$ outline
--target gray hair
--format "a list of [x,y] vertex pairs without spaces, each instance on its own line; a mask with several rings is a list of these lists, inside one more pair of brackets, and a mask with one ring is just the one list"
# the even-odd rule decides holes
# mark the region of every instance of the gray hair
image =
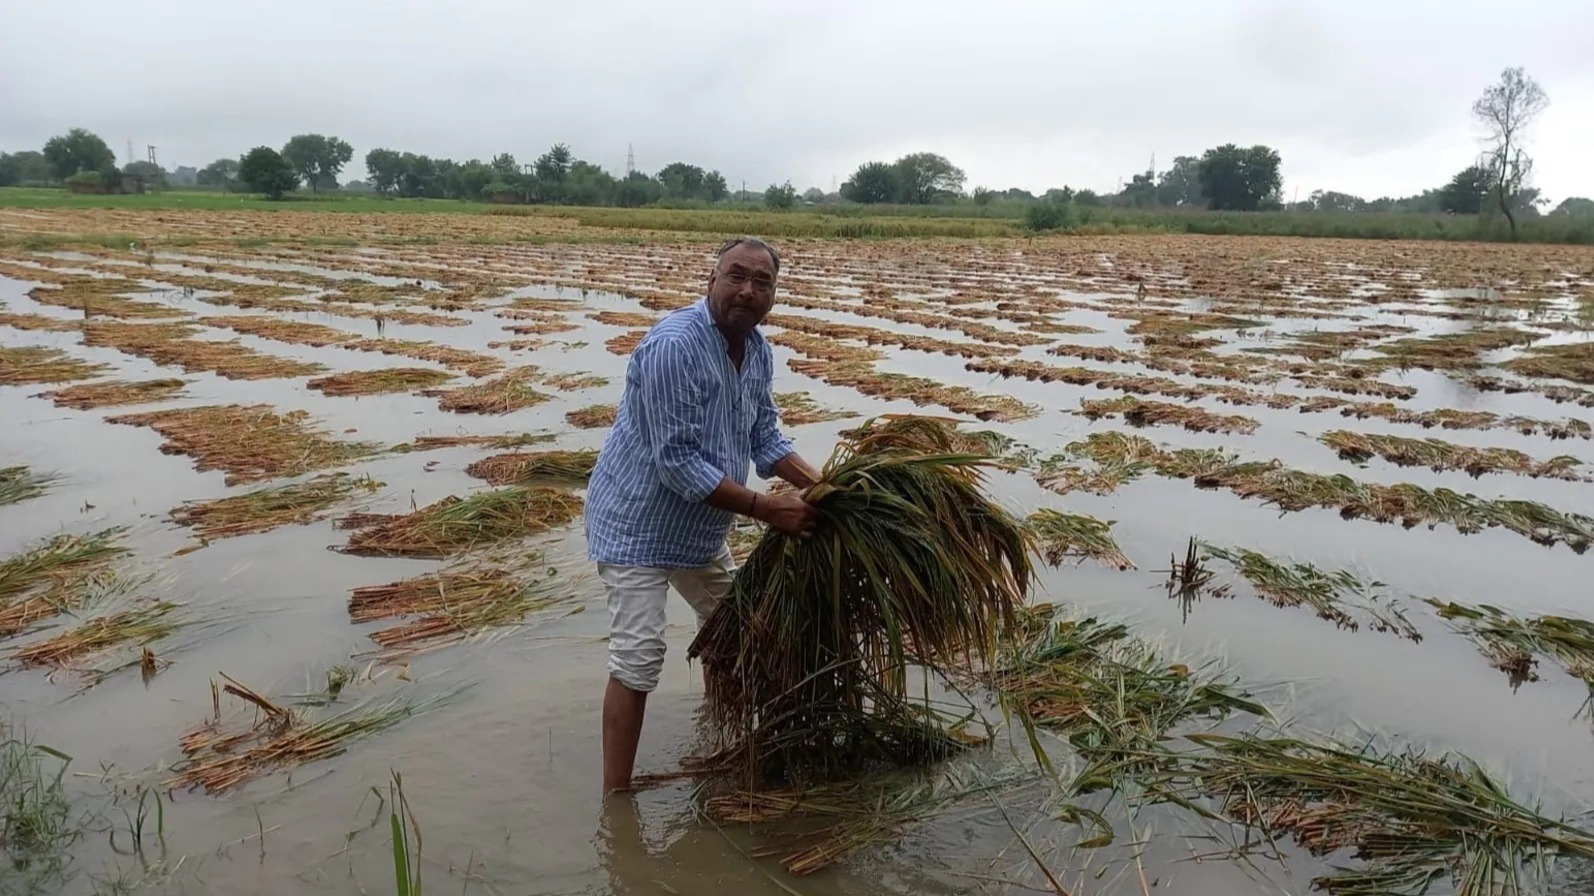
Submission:
[[765,250],[771,258],[774,268],[774,273],[778,276],[781,260],[778,251],[770,244],[759,238],[751,236],[740,236],[727,240],[716,253],[716,259],[720,258],[728,251],[740,245],[751,245]]

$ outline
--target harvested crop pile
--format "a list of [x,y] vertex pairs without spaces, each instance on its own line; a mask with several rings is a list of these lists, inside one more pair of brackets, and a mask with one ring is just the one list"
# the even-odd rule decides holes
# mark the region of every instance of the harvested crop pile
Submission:
[[227,405],[175,409],[109,417],[107,422],[149,426],[167,438],[161,453],[194,456],[196,470],[226,470],[228,485],[299,474],[323,468],[341,465],[371,454],[377,449],[373,445],[332,440],[303,424],[310,416],[302,410],[279,415],[270,405]]
[[160,365],[179,367],[188,372],[212,372],[227,379],[250,380],[283,377],[299,377],[322,372],[326,369],[318,363],[295,361],[255,351],[234,340],[225,342],[188,338],[196,333],[195,329],[179,324],[132,324],[120,322],[92,322],[85,325],[85,345],[113,347],[119,351],[148,359]]
[[601,387],[610,382],[606,377],[582,373],[561,373],[547,377],[544,383],[562,391],[577,391]]
[[385,368],[380,369],[340,373],[311,379],[305,385],[331,396],[346,396],[394,393],[435,387],[453,378],[453,374],[429,368]]
[[609,427],[613,425],[617,417],[617,407],[612,404],[596,404],[566,412],[565,419],[572,425],[582,429]]
[[116,380],[86,383],[45,392],[39,396],[49,398],[58,406],[85,410],[102,407],[155,402],[175,397],[186,386],[186,381],[181,379],[154,379],[139,381],[126,381]]
[[105,365],[79,361],[58,349],[35,346],[7,347],[0,346],[0,385],[15,385],[37,383],[53,383],[84,379],[99,375],[106,370]]
[[1489,473],[1505,471],[1537,478],[1541,477],[1574,480],[1584,478],[1576,471],[1583,463],[1576,457],[1563,455],[1541,462],[1516,449],[1457,445],[1437,439],[1416,439],[1384,434],[1367,434],[1341,430],[1321,434],[1317,440],[1337,451],[1340,457],[1359,463],[1376,456],[1401,466],[1426,466],[1435,471],[1462,470],[1475,477]]
[[1136,426],[1174,424],[1194,432],[1218,432],[1236,434],[1249,434],[1258,427],[1257,421],[1243,416],[1215,414],[1195,406],[1145,400],[1127,395],[1111,400],[1082,400],[1080,413],[1092,420],[1121,414],[1126,422]]
[[54,477],[35,473],[25,466],[0,468],[0,506],[17,503],[43,494]]
[[344,473],[322,474],[300,483],[258,489],[247,493],[205,502],[189,502],[171,511],[170,516],[175,523],[193,528],[201,539],[225,538],[267,531],[286,525],[309,523],[335,504],[359,491],[374,491],[382,484],[368,478],[357,478]]
[[424,436],[418,437],[411,442],[394,448],[395,451],[420,450],[433,450],[465,446],[479,446],[497,449],[510,449],[553,441],[557,437],[552,434],[523,434],[483,435]]
[[632,330],[611,338],[605,342],[606,349],[613,354],[622,355],[629,355],[646,335],[648,331],[640,330]]
[[788,426],[796,426],[831,421],[859,416],[858,412],[843,410],[837,410],[821,407],[806,391],[775,393],[774,399],[780,414],[782,423]]
[[362,515],[347,519],[345,526],[357,529],[339,552],[358,555],[385,556],[444,557],[505,540],[541,534],[573,520],[581,512],[582,498],[570,492],[546,487],[514,487],[481,493],[463,499],[453,495],[406,515]]
[[120,542],[125,529],[116,528],[85,536],[62,534],[41,545],[0,561],[0,638],[13,636],[35,622],[63,612],[81,608],[88,600],[96,585],[105,580],[111,562],[129,553]]
[[498,454],[471,463],[466,469],[467,474],[484,480],[493,485],[517,484],[536,478],[568,479],[585,481],[590,475],[597,461],[599,453],[595,448],[575,451],[547,451]]
[[532,389],[530,385],[540,377],[540,371],[534,365],[516,369],[494,379],[481,383],[436,393],[440,396],[439,407],[444,410],[462,413],[503,414],[533,406],[549,400],[549,395]]
[[800,541],[770,529],[738,572],[730,595],[702,628],[687,654],[704,662],[706,719],[725,745],[719,759],[755,778],[818,778],[878,763],[906,764],[948,755],[958,744],[933,708],[916,700],[907,665],[943,670],[994,654],[996,632],[1025,599],[1032,573],[1026,529],[981,493],[982,468],[993,463],[988,455],[953,452],[949,433],[933,438],[931,429],[891,420],[841,445],[807,495],[823,517],[814,537]]
[[571,592],[554,590],[551,572],[548,579],[495,565],[475,564],[465,568],[429,574],[388,584],[353,589],[347,606],[351,619],[357,623],[411,616],[417,618],[372,633],[371,639],[388,651],[405,652],[450,644],[495,627],[520,623],[529,615],[570,603]]

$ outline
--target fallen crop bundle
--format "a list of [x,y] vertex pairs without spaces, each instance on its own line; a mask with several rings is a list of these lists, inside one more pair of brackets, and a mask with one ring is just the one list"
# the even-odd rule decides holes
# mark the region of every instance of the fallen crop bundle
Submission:
[[357,478],[345,473],[333,473],[318,476],[306,481],[282,486],[269,486],[243,494],[205,502],[188,502],[170,512],[171,519],[178,524],[192,527],[202,539],[225,538],[267,531],[286,525],[310,523],[321,513],[358,490],[374,491],[383,484],[366,477]]
[[1558,616],[1518,618],[1490,605],[1473,606],[1434,599],[1426,600],[1452,628],[1472,639],[1494,667],[1506,673],[1514,685],[1538,680],[1536,655],[1552,658],[1570,675],[1581,680],[1594,691],[1594,623],[1581,619]]
[[504,540],[541,534],[569,522],[581,512],[582,498],[568,491],[545,487],[513,487],[480,493],[464,499],[453,495],[411,513],[397,516],[361,514],[345,520],[345,526],[358,529],[338,551],[354,555],[443,557]]
[[155,379],[139,381],[108,380],[69,386],[43,393],[39,396],[49,398],[58,406],[85,410],[109,406],[157,402],[177,396],[186,385],[186,381],[179,379]]
[[1135,565],[1123,554],[1110,533],[1111,524],[1087,515],[1065,513],[1052,509],[1041,509],[1032,514],[1025,522],[1034,534],[1047,563],[1059,566],[1066,558],[1092,559],[1121,570],[1135,569]]
[[228,485],[299,474],[313,470],[345,464],[374,453],[376,445],[332,440],[304,423],[310,415],[302,409],[279,415],[270,405],[225,405],[181,408],[106,418],[111,423],[149,426],[167,438],[161,453],[194,456],[197,470],[226,470]]
[[572,451],[557,451],[520,452],[493,455],[471,463],[466,469],[468,475],[486,480],[489,484],[502,485],[522,483],[538,478],[561,479],[586,481],[595,467],[599,452],[594,448]]
[[127,554],[128,550],[119,542],[126,529],[113,528],[87,536],[59,534],[44,544],[0,561],[0,638],[11,637],[35,622],[86,605],[97,585],[105,583],[111,562]]
[[517,624],[532,614],[569,604],[573,594],[553,589],[553,574],[541,579],[535,573],[496,565],[476,563],[463,568],[420,576],[387,584],[353,589],[348,602],[349,617],[356,623],[403,617],[420,617],[371,633],[371,639],[392,654],[451,644],[491,628]]
[[1258,552],[1243,548],[1225,549],[1206,544],[1203,551],[1207,557],[1228,561],[1253,587],[1259,595],[1279,607],[1309,606],[1320,619],[1333,622],[1338,627],[1356,632],[1362,622],[1350,611],[1355,610],[1366,616],[1369,626],[1375,631],[1392,633],[1419,643],[1423,636],[1410,622],[1399,605],[1381,593],[1382,583],[1364,581],[1346,570],[1325,571],[1309,563],[1283,563]]
[[46,491],[46,487],[54,480],[53,476],[35,473],[26,466],[0,468],[0,506],[16,503],[41,495]]
[[754,779],[823,777],[877,763],[906,764],[948,755],[957,745],[928,700],[915,700],[909,664],[938,673],[995,655],[996,633],[1024,601],[1032,573],[1027,530],[981,492],[981,469],[993,463],[988,454],[952,452],[952,431],[898,419],[874,426],[838,447],[806,498],[821,510],[821,527],[811,539],[795,539],[770,529],[738,572],[730,595],[709,619],[687,652],[704,663],[707,721],[726,744],[719,756]]
[[1577,457],[1562,455],[1541,462],[1518,450],[1493,447],[1481,448],[1455,444],[1432,438],[1416,439],[1384,434],[1367,434],[1335,429],[1320,435],[1317,439],[1346,459],[1361,463],[1376,455],[1400,466],[1426,466],[1435,471],[1462,470],[1474,477],[1493,472],[1508,471],[1536,478],[1542,477],[1575,480],[1583,478],[1575,469],[1583,464]]
[[1341,865],[1312,881],[1312,888],[1343,896],[1423,893],[1447,877],[1461,896],[1527,893],[1520,876],[1525,869],[1542,874],[1554,856],[1594,857],[1594,838],[1582,830],[1547,818],[1513,800],[1502,785],[1465,757],[1431,759],[1411,752],[1385,753],[1332,743],[1313,743],[1287,738],[1193,734],[1186,737],[1203,751],[1185,755],[1180,767],[1157,786],[1165,796],[1185,806],[1205,797],[1217,800],[1223,818],[1261,831],[1269,841],[1289,836],[1314,856],[1330,856],[1350,849],[1358,865]]
[[0,385],[12,385],[38,383],[55,383],[89,378],[98,375],[106,370],[106,365],[81,361],[58,349],[38,346],[21,346],[17,347],[0,347]]

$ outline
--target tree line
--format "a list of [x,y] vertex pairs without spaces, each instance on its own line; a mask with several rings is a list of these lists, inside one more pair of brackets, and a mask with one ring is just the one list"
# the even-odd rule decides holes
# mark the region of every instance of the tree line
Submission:
[[[778,209],[843,202],[864,205],[1019,204],[1031,229],[1056,229],[1080,220],[1079,210],[1094,207],[1205,209],[1220,211],[1399,212],[1503,215],[1514,233],[1518,216],[1535,216],[1546,202],[1529,182],[1533,161],[1524,151],[1524,130],[1549,103],[1541,88],[1520,68],[1506,69],[1473,105],[1472,114],[1492,135],[1481,157],[1442,185],[1408,197],[1368,199],[1338,191],[1316,190],[1303,200],[1283,200],[1280,153],[1271,146],[1224,144],[1195,155],[1178,155],[1165,170],[1137,173],[1112,194],[1063,186],[1037,194],[1018,188],[965,190],[966,173],[941,154],[913,152],[892,161],[862,162],[835,194],[812,188],[800,194],[789,182],[770,185],[760,193],[730,189],[724,174],[682,161],[672,162],[653,174],[630,170],[621,177],[576,156],[567,144],[557,143],[530,162],[520,163],[511,152],[462,162],[385,148],[371,149],[363,158],[367,181],[338,182],[354,155],[349,143],[335,136],[300,133],[277,149],[259,145],[236,159],[219,159],[201,169],[180,168],[173,176],[143,160],[117,169],[114,154],[101,138],[79,127],[49,140],[41,150],[0,154],[0,184],[57,183],[89,191],[115,189],[123,176],[136,175],[155,187],[175,185],[258,193],[277,200],[294,191],[357,190],[398,197],[634,207],[658,204],[756,202]],[[1594,201],[1571,197],[1554,211],[1574,215],[1594,214]]]

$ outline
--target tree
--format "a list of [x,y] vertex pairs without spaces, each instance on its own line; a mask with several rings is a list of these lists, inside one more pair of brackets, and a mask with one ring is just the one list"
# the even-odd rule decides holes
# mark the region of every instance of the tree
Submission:
[[961,193],[965,178],[965,173],[944,157],[934,153],[922,152],[903,156],[893,164],[899,200],[911,204],[928,204],[948,195]]
[[116,171],[115,155],[105,142],[98,136],[82,128],[73,128],[67,134],[51,138],[43,147],[43,155],[56,179],[63,180],[82,171]]
[[1457,173],[1446,186],[1438,191],[1438,208],[1446,213],[1473,215],[1480,214],[1491,187],[1491,173],[1480,165],[1473,165]]
[[1130,182],[1123,187],[1117,198],[1117,204],[1130,207],[1141,208],[1151,207],[1157,204],[1158,196],[1158,189],[1152,172],[1148,170],[1144,173],[1133,175]]
[[299,178],[316,193],[321,187],[335,187],[337,175],[352,157],[352,147],[342,139],[315,134],[302,134],[291,137],[280,152],[282,156],[297,174]]
[[824,191],[818,187],[811,187],[803,192],[802,197],[806,202],[813,204],[819,204],[825,201],[826,197]]
[[397,191],[398,182],[403,170],[402,156],[396,151],[381,148],[369,151],[364,159],[372,186],[379,193],[387,194]]
[[535,161],[533,169],[539,181],[554,184],[562,183],[567,177],[575,162],[573,154],[565,144],[557,143]]
[[1209,208],[1217,210],[1255,211],[1267,204],[1275,203],[1282,183],[1279,170],[1281,160],[1276,150],[1260,144],[1245,150],[1231,143],[1205,151],[1197,167],[1197,172],[1201,193],[1207,197]]
[[0,186],[6,186],[35,183],[45,183],[52,179],[52,168],[41,152],[28,150],[15,153],[0,153]]
[[1594,220],[1594,200],[1583,197],[1568,197],[1551,212],[1552,215],[1563,215],[1578,219],[1589,219]]
[[1201,191],[1199,175],[1199,159],[1189,156],[1177,156],[1169,169],[1163,172],[1158,181],[1157,196],[1159,206],[1194,206],[1205,205],[1207,200]]
[[1495,205],[1507,219],[1512,240],[1516,238],[1517,224],[1512,201],[1523,189],[1531,170],[1532,161],[1522,149],[1526,129],[1548,104],[1548,98],[1536,81],[1526,75],[1522,67],[1504,69],[1498,83],[1487,88],[1472,107],[1473,114],[1487,130],[1489,147],[1484,154],[1483,165],[1489,173]]
[[199,186],[219,188],[223,190],[231,190],[236,189],[239,166],[239,160],[225,158],[216,160],[198,172],[196,176],[196,181]]
[[1314,190],[1304,204],[1308,210],[1320,212],[1349,212],[1366,211],[1368,204],[1366,200],[1354,195],[1336,191]]
[[842,196],[852,202],[873,204],[891,202],[898,194],[897,178],[898,173],[895,167],[889,164],[875,161],[863,163],[856,171],[841,187]]
[[728,195],[728,187],[724,177],[719,171],[715,170],[707,173],[704,180],[704,189],[705,197],[709,202],[716,203],[723,201]]
[[662,196],[663,189],[659,182],[639,171],[632,171],[619,183],[615,193],[615,202],[622,207],[638,207],[655,202]]
[[141,177],[147,184],[158,189],[164,189],[167,185],[167,175],[164,169],[158,165],[147,161],[136,161],[126,165],[122,169],[122,173]]
[[774,209],[789,209],[795,206],[798,193],[788,180],[782,185],[770,185],[766,190],[764,196],[764,202],[767,207]]
[[239,163],[238,178],[250,191],[265,194],[268,199],[279,200],[285,193],[298,187],[298,176],[291,165],[275,150],[265,146],[257,146],[243,156]]
[[664,196],[675,199],[691,199],[704,198],[706,174],[702,168],[682,162],[672,162],[659,171],[657,178],[662,187]]

